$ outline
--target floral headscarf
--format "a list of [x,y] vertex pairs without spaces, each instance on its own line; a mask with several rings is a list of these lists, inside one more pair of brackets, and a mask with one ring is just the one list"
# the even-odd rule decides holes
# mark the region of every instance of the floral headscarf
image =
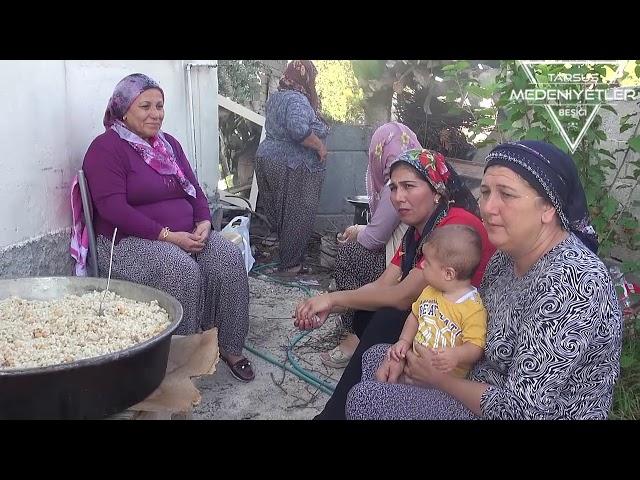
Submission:
[[122,118],[138,96],[147,90],[155,88],[161,92],[164,100],[164,93],[157,82],[142,73],[135,73],[124,78],[117,84],[107,106],[103,121],[105,128],[114,130],[123,140],[127,141],[146,163],[158,173],[164,175],[175,175],[180,185],[187,194],[195,198],[197,194],[195,188],[187,178],[177,164],[175,152],[161,130],[147,142],[136,134],[128,129]]
[[134,73],[124,78],[117,84],[111,97],[104,115],[103,124],[106,129],[110,128],[117,120],[121,120],[135,99],[142,93],[147,90],[155,88],[159,90],[164,98],[164,92],[156,81],[145,75],[140,73]]
[[367,168],[366,183],[370,210],[372,214],[375,212],[380,198],[380,194],[389,179],[390,166],[397,160],[401,153],[411,149],[422,148],[415,133],[402,123],[396,122],[389,122],[379,127],[372,136],[369,149],[369,159]]
[[462,181],[453,167],[446,162],[444,155],[435,151],[424,149],[415,149],[404,152],[392,166],[391,171],[403,162],[409,164],[425,179],[442,198],[436,203],[436,207],[427,221],[418,241],[415,237],[415,227],[411,226],[404,235],[402,249],[404,253],[401,266],[403,278],[415,267],[418,257],[417,253],[433,230],[448,213],[450,205],[464,209],[480,218],[479,208],[477,202],[468,188]]
[[317,114],[320,107],[320,101],[317,94],[315,81],[317,74],[317,70],[314,64],[308,60],[293,60],[287,66],[279,82],[278,90],[295,90],[305,95],[308,99],[313,109]]
[[450,171],[445,161],[445,156],[438,152],[425,149],[414,149],[406,152],[398,159],[413,166],[431,185],[437,193],[448,198],[449,193],[446,185],[451,175]]

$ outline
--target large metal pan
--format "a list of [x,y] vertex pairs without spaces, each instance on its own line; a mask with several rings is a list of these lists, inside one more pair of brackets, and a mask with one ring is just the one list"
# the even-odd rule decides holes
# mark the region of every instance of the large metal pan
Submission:
[[355,206],[354,219],[354,224],[366,225],[368,223],[370,215],[369,204],[369,200],[368,196],[364,195],[355,195],[357,196],[346,197],[346,201]]
[[[143,400],[158,387],[165,375],[172,335],[182,319],[183,311],[181,304],[173,297],[166,293],[153,288],[125,281],[111,279],[110,290],[126,298],[148,302],[154,300],[168,312],[171,323],[165,330],[153,338],[127,349],[115,353],[48,367],[16,370],[0,370],[0,419],[78,419],[99,418],[119,412]],[[0,279],[0,300],[14,295],[29,300],[51,300],[67,294],[82,294],[95,290],[104,290],[107,279],[80,277],[30,277],[14,279]]]

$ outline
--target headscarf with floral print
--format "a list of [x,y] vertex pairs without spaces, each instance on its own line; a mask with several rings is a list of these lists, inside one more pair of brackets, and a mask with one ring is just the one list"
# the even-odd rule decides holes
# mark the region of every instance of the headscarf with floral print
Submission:
[[449,169],[446,164],[444,155],[435,151],[424,149],[414,149],[406,152],[398,159],[411,165],[429,182],[436,192],[448,198],[449,197],[446,185],[451,174]]
[[389,173],[391,165],[397,160],[401,153],[411,149],[422,148],[414,132],[405,125],[398,122],[389,122],[379,127],[372,136],[369,149],[369,158],[366,179],[366,186],[369,199],[369,205],[371,214],[375,213],[380,197],[381,192],[389,179]]
[[135,73],[127,76],[118,82],[108,103],[103,119],[103,124],[106,129],[110,128],[117,120],[121,120],[135,99],[143,92],[150,89],[156,89],[160,91],[164,100],[164,92],[158,83],[148,76],[141,73]]
[[112,129],[137,152],[144,161],[148,165],[161,175],[174,175],[182,188],[188,195],[195,198],[197,193],[195,188],[185,175],[177,163],[175,152],[161,130],[155,136],[146,141],[130,130],[122,120],[124,116],[139,95],[150,89],[156,89],[160,91],[164,101],[164,92],[156,81],[141,73],[135,73],[123,78],[116,86],[107,106],[103,120],[103,124],[107,130]]
[[441,197],[434,199],[435,208],[428,219],[420,235],[419,241],[415,237],[415,226],[410,227],[403,238],[402,250],[403,254],[401,267],[403,279],[415,267],[419,252],[429,235],[433,230],[447,214],[451,205],[464,209],[480,218],[479,208],[474,196],[468,188],[462,181],[457,173],[440,152],[424,149],[415,149],[404,152],[393,165],[391,170],[397,168],[399,164],[404,163],[411,165],[431,186]]
[[287,66],[282,76],[279,81],[278,91],[287,90],[295,90],[305,95],[308,99],[313,109],[317,114],[320,107],[320,101],[317,94],[315,81],[317,74],[317,70],[314,64],[309,60],[293,60]]

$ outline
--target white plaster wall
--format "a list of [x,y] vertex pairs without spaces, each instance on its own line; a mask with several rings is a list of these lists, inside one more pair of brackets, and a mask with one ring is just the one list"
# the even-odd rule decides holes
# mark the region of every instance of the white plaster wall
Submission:
[[24,240],[42,233],[56,230],[70,223],[64,203],[66,196],[65,186],[69,177],[69,157],[67,147],[65,68],[64,61],[1,61],[0,66],[0,103],[4,112],[0,117],[0,199],[0,248]]

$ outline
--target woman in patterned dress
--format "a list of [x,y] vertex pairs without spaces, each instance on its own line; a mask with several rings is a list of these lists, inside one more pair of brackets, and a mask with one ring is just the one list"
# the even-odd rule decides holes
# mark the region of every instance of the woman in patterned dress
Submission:
[[228,365],[233,375],[241,381],[251,381],[255,376],[250,362],[241,354],[249,324],[248,304],[249,298],[248,280],[241,253],[236,246],[211,229],[211,218],[206,196],[200,187],[179,142],[161,129],[164,116],[164,93],[157,82],[145,75],[137,73],[126,77],[117,84],[108,104],[103,121],[106,131],[94,139],[85,155],[83,166],[93,203],[99,272],[104,276],[108,274],[112,234],[117,226],[117,235],[113,255],[112,276],[159,289],[175,297],[183,306],[183,319],[175,333],[185,335],[217,327],[221,357]]
[[295,325],[302,329],[318,328],[331,312],[340,312],[347,308],[355,311],[353,323],[354,332],[359,336],[359,343],[344,371],[336,388],[318,419],[344,419],[346,397],[351,387],[361,380],[361,355],[370,347],[379,343],[397,341],[413,303],[418,297],[426,285],[420,266],[422,257],[422,246],[433,229],[452,224],[463,224],[474,228],[482,240],[482,254],[480,264],[476,269],[471,283],[478,288],[487,263],[495,250],[479,217],[478,204],[469,190],[440,153],[424,149],[413,149],[402,153],[390,169],[391,200],[403,223],[410,226],[403,238],[401,245],[382,275],[375,281],[355,290],[338,291],[313,297],[297,304]]
[[256,180],[259,190],[260,200],[266,211],[267,218],[275,231],[269,240],[279,243],[279,273],[286,275],[295,275],[306,271],[303,263],[308,243],[312,235],[322,187],[325,178],[327,150],[324,141],[330,129],[319,112],[320,104],[315,85],[317,71],[313,63],[307,60],[294,60],[288,64],[279,83],[278,91],[270,95],[266,107],[265,136],[256,153]]
[[439,373],[431,364],[432,352],[418,347],[418,355],[409,352],[405,373],[415,385],[383,384],[375,381],[374,372],[386,353],[386,345],[375,345],[363,355],[363,380],[350,390],[346,405],[346,417],[353,419],[606,419],[611,407],[615,383],[619,375],[622,334],[621,312],[610,276],[597,254],[598,241],[589,221],[585,195],[572,158],[553,145],[538,141],[522,141],[499,145],[488,155],[481,187],[480,207],[490,240],[499,249],[487,267],[481,286],[481,294],[489,315],[485,356],[473,369],[468,379],[460,379]]
[[[378,279],[382,274],[394,255],[408,226],[400,221],[400,216],[392,204],[389,183],[390,169],[401,153],[411,149],[422,148],[414,132],[406,126],[398,122],[390,122],[381,126],[373,133],[370,143],[366,182],[371,217],[367,225],[354,225],[347,228],[342,234],[336,257],[334,274],[338,290],[355,290]],[[335,368],[344,368],[358,345],[358,337],[352,332],[353,311],[349,310],[341,314],[340,323],[345,335],[338,346],[320,355],[320,359],[325,365]]]

